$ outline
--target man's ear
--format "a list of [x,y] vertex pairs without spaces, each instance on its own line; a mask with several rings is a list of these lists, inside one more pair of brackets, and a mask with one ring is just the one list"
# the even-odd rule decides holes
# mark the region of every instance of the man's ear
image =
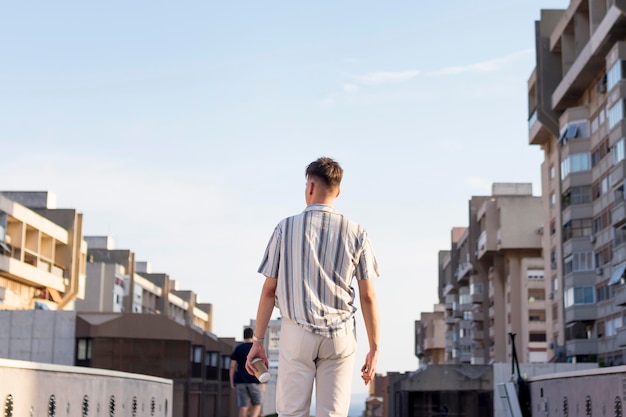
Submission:
[[339,196],[341,192],[341,190],[339,186],[338,185],[336,194],[335,198],[339,197]]

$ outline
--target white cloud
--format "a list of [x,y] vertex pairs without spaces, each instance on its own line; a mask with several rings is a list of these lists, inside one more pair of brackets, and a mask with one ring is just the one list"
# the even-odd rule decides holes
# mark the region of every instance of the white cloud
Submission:
[[358,76],[354,78],[360,83],[368,85],[382,84],[391,83],[404,82],[414,78],[421,73],[417,70],[404,70],[406,71],[384,72],[386,71],[377,72],[373,72]]
[[500,71],[508,65],[524,57],[535,52],[531,49],[526,49],[506,56],[485,61],[466,65],[446,67],[429,73],[427,75],[456,75],[466,73],[488,73]]

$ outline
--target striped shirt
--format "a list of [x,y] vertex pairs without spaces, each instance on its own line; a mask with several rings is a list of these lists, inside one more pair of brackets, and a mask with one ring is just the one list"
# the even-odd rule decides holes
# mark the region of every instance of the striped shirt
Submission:
[[331,206],[320,204],[308,205],[302,213],[282,220],[276,227],[269,242],[258,272],[268,277],[278,279],[276,291],[276,304],[283,316],[297,323],[307,330],[326,337],[331,337],[348,334],[354,329],[354,314],[357,310],[354,305],[355,291],[351,285],[354,278],[361,280],[379,276],[378,267],[370,241],[364,228],[337,212]]

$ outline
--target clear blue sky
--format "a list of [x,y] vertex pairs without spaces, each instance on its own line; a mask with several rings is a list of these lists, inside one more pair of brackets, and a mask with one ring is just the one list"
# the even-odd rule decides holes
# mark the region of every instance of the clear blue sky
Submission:
[[[214,306],[214,330],[219,336],[240,338],[242,328],[254,315],[263,278],[255,272],[274,226],[283,217],[303,210],[304,168],[311,160],[324,155],[336,158],[346,171],[337,208],[369,229],[383,274],[376,282],[380,305],[382,344],[378,372],[416,370],[413,341],[414,321],[437,302],[437,253],[449,248],[451,227],[468,225],[467,202],[471,196],[489,194],[492,182],[533,182],[535,195],[539,195],[541,150],[527,145],[527,81],[534,64],[534,24],[543,8],[567,8],[567,0],[404,2],[346,1],[339,2],[253,1],[117,1],[56,1],[5,2],[0,18],[0,143],[3,157],[0,181],[1,190],[48,190],[56,193],[59,207],[73,207],[84,213],[86,235],[112,235],[118,248],[131,249],[156,272],[164,272]],[[359,315],[360,348],[356,364],[360,367],[368,345]],[[356,381],[355,393],[366,389]]]

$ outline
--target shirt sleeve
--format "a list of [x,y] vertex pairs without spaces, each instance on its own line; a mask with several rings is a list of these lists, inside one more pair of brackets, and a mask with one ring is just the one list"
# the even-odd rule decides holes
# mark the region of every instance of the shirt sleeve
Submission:
[[269,241],[262,261],[257,272],[267,277],[278,278],[278,273],[280,261],[280,252],[282,236],[280,225],[277,225]]
[[377,262],[371,242],[368,237],[367,232],[363,231],[361,240],[362,244],[361,252],[357,259],[357,263],[355,271],[355,277],[359,280],[378,277],[380,275]]

